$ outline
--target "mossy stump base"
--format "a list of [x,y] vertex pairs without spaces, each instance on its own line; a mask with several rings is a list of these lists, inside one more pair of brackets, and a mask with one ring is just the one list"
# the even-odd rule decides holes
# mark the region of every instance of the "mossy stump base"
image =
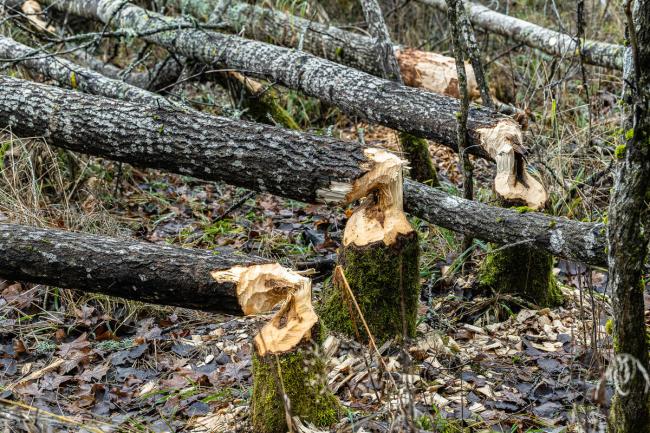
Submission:
[[561,305],[563,298],[552,271],[553,267],[553,256],[545,251],[535,249],[525,245],[517,245],[499,250],[497,246],[492,246],[497,251],[489,252],[480,269],[478,277],[478,283],[481,288],[489,289],[496,293],[500,293],[516,295],[541,307],[551,307]]
[[411,178],[419,182],[435,187],[440,186],[436,170],[432,162],[429,152],[429,145],[427,140],[404,132],[400,132],[400,141],[402,149],[407,155],[409,162]]
[[256,352],[253,356],[253,390],[251,404],[253,431],[261,433],[284,433],[288,431],[287,413],[318,427],[327,427],[339,421],[340,406],[337,399],[327,388],[325,365],[320,351],[321,337],[321,325],[317,323],[312,329],[312,336],[301,343],[289,352],[277,354],[267,353],[262,356]]
[[[417,310],[419,295],[419,246],[416,232],[412,232],[398,236],[393,244],[387,245],[381,241],[359,247],[353,244],[343,247],[339,259],[347,281],[371,333],[378,344],[396,337],[415,337]],[[368,342],[368,336],[358,312],[346,288],[338,284],[329,284],[325,291],[320,316],[327,328],[363,342]]]

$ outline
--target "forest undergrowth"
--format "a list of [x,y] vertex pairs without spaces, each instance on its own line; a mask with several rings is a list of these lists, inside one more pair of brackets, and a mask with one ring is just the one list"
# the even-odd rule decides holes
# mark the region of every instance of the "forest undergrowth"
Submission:
[[[490,246],[476,239],[469,250],[462,251],[462,236],[410,216],[421,242],[421,288],[416,338],[400,343],[389,342],[376,350],[343,338],[328,336],[320,354],[328,367],[326,381],[344,407],[336,431],[533,432],[602,431],[615,382],[609,365],[613,352],[606,270],[558,259],[553,270],[565,300],[560,307],[539,309],[517,296],[476,292],[477,272]],[[172,432],[253,431],[248,417],[252,383],[251,338],[269,317],[237,318],[75,292],[61,288],[0,281],[0,427],[3,431]],[[324,284],[328,284],[350,210],[308,204],[243,189],[86,156],[48,146],[41,138],[21,139],[4,130],[0,136],[0,221],[102,234],[219,252],[235,250],[274,259],[313,278],[316,305]],[[606,221],[612,164],[620,148],[620,113],[617,107],[622,82],[621,73],[589,65],[585,82],[576,58],[557,59],[506,39],[476,31],[493,96],[522,110],[519,119],[531,133],[527,157],[531,174],[543,180],[550,194],[549,213],[584,221]],[[367,124],[296,92],[277,87],[279,103],[302,128],[401,152],[396,131]],[[451,55],[445,15],[416,2],[388,0],[382,2],[392,36],[401,44]],[[345,28],[366,31],[359,5],[349,0],[274,2],[274,7],[317,20],[331,20]],[[170,90],[172,97],[209,112],[247,119],[247,111],[215,84],[186,81]],[[539,1],[508,2],[510,14],[575,35],[577,15],[572,2]],[[588,2],[587,37],[604,41],[622,43],[623,19],[615,2]],[[116,66],[141,68],[153,47],[129,38],[102,41]],[[445,191],[458,194],[463,181],[455,152],[429,141],[430,153]],[[477,200],[491,203],[492,164],[475,158]],[[1,33],[26,42],[36,38],[23,24],[2,20]],[[39,79],[20,66],[0,62],[4,74]],[[95,25],[71,21],[64,32]],[[158,2],[143,2],[154,10]],[[304,425],[302,431],[317,431]]]

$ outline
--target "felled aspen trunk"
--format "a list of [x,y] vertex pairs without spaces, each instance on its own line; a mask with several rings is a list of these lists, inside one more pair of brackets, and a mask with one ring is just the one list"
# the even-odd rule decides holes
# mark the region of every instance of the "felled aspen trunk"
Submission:
[[[553,257],[549,252],[535,248],[524,243],[519,245],[499,247],[491,244],[494,251],[489,252],[480,269],[478,280],[480,287],[490,289],[496,293],[507,293],[519,296],[540,306],[554,306],[562,303],[562,296],[552,272],[553,266]],[[485,136],[485,146],[497,162],[497,173],[494,183],[494,189],[498,199],[503,207],[512,207],[521,212],[525,212],[544,209],[548,198],[546,191],[542,183],[526,171],[522,151],[518,149],[521,144],[521,135],[518,129],[514,129],[505,124],[500,128],[496,128]]]
[[324,361],[321,357],[322,329],[311,302],[311,280],[289,271],[285,272],[280,269],[268,269],[273,272],[258,274],[249,272],[245,267],[212,274],[215,279],[222,282],[231,281],[248,288],[253,295],[261,291],[273,293],[276,284],[288,288],[289,294],[281,308],[254,338],[253,371],[253,390],[251,406],[254,431],[262,433],[285,433],[294,416],[319,427],[329,426],[339,420],[339,403],[327,387]]
[[[224,180],[234,185],[311,203],[343,204],[355,181],[366,172],[368,161],[361,144],[341,140],[194,112],[171,110],[87,95],[22,80],[0,77],[0,126],[21,137],[43,137],[48,144],[149,168],[156,168],[205,180]],[[522,213],[456,197],[437,189],[406,179],[404,185],[406,211],[439,226],[481,239],[502,244],[531,240],[532,244],[557,256],[596,265],[606,264],[605,224],[580,222],[536,212]],[[120,125],[119,130],[106,125]]]
[[[378,149],[369,149],[369,158],[375,161],[375,167],[355,183],[349,197],[354,200],[365,197],[362,203],[354,212],[347,223],[338,262],[343,268],[351,293],[340,285],[332,285],[325,290],[321,315],[324,323],[329,329],[363,341],[368,341],[369,337],[365,331],[364,319],[374,339],[380,342],[396,337],[403,338],[414,336],[419,292],[419,248],[417,234],[411,226],[403,211],[402,171],[403,161],[393,155]],[[352,297],[357,301],[362,318],[356,309]]]

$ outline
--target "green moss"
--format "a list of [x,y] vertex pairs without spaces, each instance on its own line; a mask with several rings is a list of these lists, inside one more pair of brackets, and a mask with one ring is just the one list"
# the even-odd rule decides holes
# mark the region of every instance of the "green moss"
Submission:
[[556,227],[557,226],[557,222],[555,220],[551,220],[549,224],[549,228],[551,228],[551,229]]
[[436,170],[433,166],[429,152],[429,145],[426,139],[420,138],[407,133],[400,132],[400,141],[402,149],[407,155],[411,171],[411,177],[416,181],[436,187],[440,186],[438,179]]
[[510,208],[514,210],[518,213],[526,213],[534,211],[534,210],[527,206],[518,206]]
[[248,110],[249,115],[256,120],[260,122],[267,123],[271,122],[289,129],[299,130],[300,128],[296,121],[291,116],[285,108],[281,106],[278,92],[273,89],[267,89],[260,95],[249,95],[244,105]]
[[548,252],[536,249],[523,245],[518,245],[511,247],[497,250],[488,254],[480,269],[478,279],[480,287],[490,289],[496,293],[504,293],[513,294],[543,307],[559,306],[563,301],[563,297],[552,272],[553,266],[553,258]]
[[319,427],[328,427],[339,420],[340,404],[334,395],[327,389],[326,382],[325,364],[317,349],[321,341],[305,343],[295,351],[290,353],[260,357],[253,354],[253,390],[251,407],[254,432],[265,433],[283,433],[287,431],[283,392],[289,400],[290,414]]
[[627,140],[631,140],[634,136],[634,129],[632,128],[630,129],[628,129],[625,133],[625,139]]
[[[376,243],[363,247],[347,246],[340,256],[340,261],[345,271],[345,275],[367,324],[378,344],[404,334],[405,324],[407,336],[415,336],[419,290],[419,246],[417,236],[414,232],[406,236],[402,236],[391,246],[386,246],[382,243]],[[354,306],[346,293],[342,292],[336,285],[329,284],[325,286],[319,314],[325,325],[329,329],[366,342],[368,337]]]
[[609,318],[606,323],[605,326],[605,330],[608,335],[613,335],[613,326],[614,326],[612,318]]
[[618,145],[615,149],[614,155],[616,159],[623,159],[625,156],[626,145],[624,144],[620,145]]

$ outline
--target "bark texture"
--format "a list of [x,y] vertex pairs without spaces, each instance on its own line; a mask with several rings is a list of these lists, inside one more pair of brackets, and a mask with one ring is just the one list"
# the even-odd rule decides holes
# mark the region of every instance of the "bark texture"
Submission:
[[183,69],[183,64],[170,56],[161,61],[148,71],[140,72],[130,72],[125,74],[123,69],[108,63],[102,61],[85,52],[81,52],[74,54],[76,60],[97,72],[105,76],[116,80],[123,81],[133,86],[152,91],[156,91],[163,90],[173,85],[177,81],[181,74]]
[[[497,34],[511,38],[516,41],[558,57],[575,56],[578,52],[578,45],[572,36],[548,29],[526,21],[497,12],[477,3],[466,2],[465,6],[470,21],[476,26]],[[582,47],[585,63],[621,70],[623,66],[624,46],[589,40],[584,40]],[[417,0],[422,3],[430,5],[444,11],[446,7],[446,0]]]
[[266,433],[283,433],[287,431],[287,413],[318,427],[327,427],[338,421],[340,406],[336,398],[327,388],[327,376],[323,356],[320,350],[322,339],[321,325],[317,323],[311,336],[303,341],[294,349],[285,353],[260,356],[257,352],[253,354],[253,388],[251,400],[252,423],[255,432]]
[[605,225],[601,223],[587,223],[574,221],[561,217],[555,217],[536,212],[525,212],[525,209],[511,209],[496,207],[450,195],[438,190],[406,179],[404,184],[405,210],[413,215],[445,228],[480,239],[501,244],[523,243],[548,251],[554,255],[589,264],[604,265],[607,257],[606,248]]
[[148,106],[101,98],[7,77],[0,77],[0,93],[6,96],[0,99],[0,124],[20,136],[43,136],[48,143],[72,150],[126,162],[139,166],[162,169],[207,180],[221,180],[239,186],[308,202],[344,202],[353,182],[366,171],[361,166],[366,160],[361,146],[353,142],[345,142],[328,137],[309,135],[274,127],[199,113]]
[[245,266],[267,263],[264,259],[238,254],[223,253],[215,254],[209,251],[185,249],[123,239],[0,223],[0,278],[50,285],[132,299],[144,302],[177,306],[215,312],[240,315],[244,314],[238,300],[235,282],[218,282],[210,276],[211,271],[228,269],[235,266]]
[[[350,183],[366,172],[361,166],[366,159],[360,144],[207,115],[147,107],[87,95],[7,77],[0,77],[0,93],[7,96],[0,100],[0,127],[10,127],[15,134],[29,137],[42,136],[51,144],[149,168],[159,168],[208,180],[225,180],[258,191],[269,191],[278,195],[314,203],[322,202],[343,203]],[[405,207],[407,212],[437,225],[484,240],[504,244],[526,241],[559,257],[602,266],[607,262],[605,224],[584,223],[534,212],[524,213],[466,200],[406,179],[404,183]],[[269,173],[268,167],[274,167],[274,173]],[[295,145],[296,153],[288,150]]]
[[177,105],[161,96],[130,84],[109,78],[95,71],[76,64],[66,59],[21,44],[8,37],[0,36],[0,58],[23,66],[32,72],[40,74],[55,80],[64,86],[84,92],[107,97],[120,99],[150,105],[154,104],[158,106],[170,108]]
[[[166,17],[118,0],[67,0],[63,1],[45,0],[55,8],[86,17],[99,19],[116,27],[126,28],[145,35],[144,39],[160,45],[177,54],[211,65],[220,65],[243,71],[298,90],[339,108],[343,111],[395,129],[435,140],[439,143],[456,149],[456,113],[459,104],[456,99],[400,85],[306,53],[229,35],[225,35],[200,29],[177,29],[179,25],[186,27],[193,25],[188,19]],[[477,130],[494,128],[498,122],[509,118],[482,107],[471,107],[469,115],[468,127],[472,153],[489,158],[487,151],[481,145],[481,133]],[[176,30],[159,31],[172,28]]]
[[624,102],[628,118],[624,123],[625,141],[624,157],[616,169],[613,192],[610,200],[608,236],[609,244],[609,289],[613,300],[615,352],[616,356],[629,355],[638,361],[632,365],[632,376],[628,382],[620,384],[626,395],[616,394],[613,399],[608,429],[614,433],[650,432],[649,392],[650,386],[645,380],[639,369],[649,370],[648,349],[644,316],[644,294],[643,273],[648,247],[649,214],[648,203],[650,183],[650,4],[646,1],[634,1],[634,10],[627,10],[631,49],[626,60],[625,74],[627,86]]

